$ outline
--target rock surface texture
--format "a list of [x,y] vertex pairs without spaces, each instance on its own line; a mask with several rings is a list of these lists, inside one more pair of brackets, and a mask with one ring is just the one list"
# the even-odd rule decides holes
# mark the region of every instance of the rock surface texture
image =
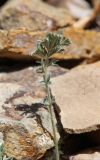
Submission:
[[38,159],[44,155],[47,150],[53,147],[52,132],[51,126],[50,124],[48,111],[45,109],[41,103],[42,100],[33,96],[26,91],[25,88],[19,85],[12,83],[0,83],[0,130],[3,134],[4,142],[5,152],[7,156],[11,156],[19,160],[22,159]]
[[[33,54],[33,58],[32,55],[36,49],[37,40],[39,40],[45,37],[46,33],[42,32],[33,32],[26,29],[21,29],[19,30],[10,30],[8,31],[4,30],[0,30],[0,57],[7,58],[18,59],[22,59],[31,60],[35,58],[36,60],[36,58]],[[70,29],[64,29],[63,32],[64,36],[70,39],[71,43],[71,45],[65,48],[65,49],[64,53],[55,54],[53,57],[53,58],[62,60],[75,59],[88,59],[92,61],[93,60],[100,59],[100,33],[93,31],[87,31],[69,28]]]
[[60,27],[64,27],[72,24],[74,21],[72,17],[67,11],[66,9],[59,9],[49,5],[45,3],[40,0],[10,0],[12,1],[8,1],[8,3],[3,7],[2,8],[0,12],[0,28],[5,29],[11,29],[24,27],[28,29],[33,31],[40,30],[51,30],[56,29]]
[[[32,66],[30,67],[26,66],[26,68],[22,68],[22,64],[15,63],[17,64],[10,66],[7,67],[6,65],[1,67],[0,68],[4,72],[0,73],[0,133],[2,133],[5,146],[5,152],[7,156],[11,156],[17,159],[17,160],[28,159],[36,160],[40,158],[45,154],[47,150],[52,148],[54,146],[53,139],[52,129],[51,125],[50,116],[47,109],[43,106],[42,102],[45,95],[45,90],[41,87],[40,83],[41,79],[41,74],[37,73],[38,67]],[[65,72],[66,71],[62,68],[58,67],[54,68],[54,67],[49,70],[49,72],[53,71],[53,72],[52,76],[56,76],[60,74],[64,74]],[[58,138],[59,140],[59,134],[57,131]],[[55,118],[55,120],[55,125],[57,122]],[[0,140],[1,142],[1,137]]]
[[79,154],[74,156],[70,157],[70,160],[99,160],[100,158],[100,148],[99,147],[95,147],[97,148],[89,149],[87,150],[82,153]]
[[[100,94],[100,62],[90,65],[82,66],[78,67],[67,73],[63,75],[56,78],[52,79],[52,91],[56,99],[57,103],[61,109],[61,121],[66,132],[71,133],[81,133],[93,131],[98,130],[100,129],[100,115],[99,117],[100,109],[100,98],[99,100]],[[60,91],[59,88],[59,83],[60,85]]]

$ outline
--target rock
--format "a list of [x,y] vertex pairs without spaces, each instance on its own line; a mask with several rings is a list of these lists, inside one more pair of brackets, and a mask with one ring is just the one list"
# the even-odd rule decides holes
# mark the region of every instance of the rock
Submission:
[[95,148],[91,148],[87,150],[86,150],[83,152],[73,156],[68,159],[71,160],[99,160],[100,158],[100,146]]
[[[5,147],[5,152],[7,156],[11,156],[17,159],[17,160],[28,159],[32,159],[36,160],[40,158],[45,154],[47,150],[52,148],[53,147],[54,147],[52,130],[51,123],[48,111],[42,104],[43,99],[45,95],[45,90],[41,87],[40,82],[42,78],[40,73],[37,73],[38,67],[34,66],[26,66],[18,62],[13,63],[13,65],[9,66],[9,62],[8,60],[8,64],[4,65],[4,64],[0,66],[0,133],[3,134],[4,145]],[[66,71],[65,69],[58,67],[51,67],[49,71],[52,77],[57,76],[60,74],[64,74]],[[57,136],[59,140],[59,134],[57,131]],[[55,125],[57,122],[55,118],[55,120]]]
[[81,19],[88,16],[92,14],[92,10],[90,6],[89,7],[89,3],[83,0],[73,0],[69,1],[71,0],[66,0],[65,3],[64,7],[65,5],[66,7],[72,15],[72,16],[76,18]]
[[[69,38],[71,40],[72,44],[68,47],[67,48],[66,50],[65,48],[64,56],[65,56],[64,58],[69,55],[70,58],[78,58],[79,60],[79,56],[81,58],[89,59],[92,60],[99,59],[100,47],[100,43],[99,36],[100,36],[98,32],[92,31],[92,32],[88,30],[74,29],[72,29],[68,28],[70,29],[65,29],[64,32],[64,36]],[[95,43],[96,45],[96,46],[94,45]],[[94,42],[96,41],[97,43]]]
[[11,0],[3,6],[0,12],[0,28],[3,29],[7,29],[7,30],[11,29],[24,27],[28,29],[33,31],[40,30],[45,30],[43,31],[50,30],[48,31],[62,27],[64,27],[72,24],[74,21],[71,15],[64,9],[58,9],[54,7],[47,4],[46,4],[40,0],[34,0],[34,2],[31,0],[18,0],[20,1],[15,0]]
[[98,31],[100,31],[100,1],[99,0],[95,0],[97,1],[94,1],[94,5],[95,7],[93,17],[94,22],[95,20],[96,26]]
[[100,13],[100,1],[98,0],[90,0],[92,1],[91,2],[92,8],[88,2],[89,2],[90,2],[90,1],[86,2],[88,1],[82,0],[60,0],[62,1],[58,0],[43,0],[50,4],[59,8],[61,7],[66,8],[69,12],[74,18],[78,19],[78,20],[74,22],[72,26],[75,28],[80,28],[91,29],[95,30],[100,31],[100,19],[99,21]]
[[[37,57],[33,56],[33,59],[31,55],[36,49],[37,40],[44,38],[46,33],[42,32],[33,32],[26,29],[22,29],[18,30],[9,30],[11,31],[0,30],[0,57],[6,58],[19,59],[33,60],[35,58]],[[71,41],[71,45],[66,47],[64,52],[63,54],[61,53],[57,54],[57,52],[53,57],[53,58],[61,60],[76,59],[88,59],[92,61],[93,60],[98,60],[100,57],[100,33],[93,31],[88,31],[70,28],[69,29],[65,29],[63,30],[64,36],[70,39]]]
[[1,29],[0,33],[0,37],[2,37],[4,38],[1,38],[0,45],[0,49],[1,57],[5,58],[20,59],[32,60],[32,56],[31,55],[33,51],[34,53],[34,50],[36,47],[37,40],[41,37],[44,37],[45,34],[42,32],[32,32],[25,29],[20,29],[22,30],[13,30],[7,31],[3,30],[3,32]]
[[81,19],[75,23],[74,22],[73,27],[79,29],[77,28],[81,29],[84,29],[89,28],[89,25],[90,27],[92,22],[90,21],[93,21],[93,13],[91,16],[87,16]]
[[91,7],[90,7],[89,3],[83,0],[61,0],[63,1],[57,0],[43,0],[47,2],[48,2],[48,3],[58,7],[62,7],[67,9],[73,17],[81,19],[79,18],[83,18],[87,16],[91,15],[92,11]]
[[[32,159],[36,160],[40,158],[44,155],[46,151],[54,146],[52,138],[53,137],[52,132],[51,122],[49,118],[51,118],[48,116],[50,116],[46,108],[44,108],[41,102],[42,102],[42,98],[37,97],[22,86],[15,83],[2,83],[1,81],[0,86],[0,132],[3,133],[3,137],[4,143],[5,153],[9,156],[16,158],[17,160],[28,159]],[[55,125],[56,123],[56,118],[55,120]]]
[[74,134],[89,132],[99,130],[100,128],[100,102],[99,98],[100,96],[100,70],[100,62],[97,63],[89,65],[84,65],[71,70],[71,71],[61,76],[52,79],[52,87],[51,85],[52,92],[55,97],[56,101],[59,106],[61,110],[61,120],[63,127],[67,133]]
[[[43,98],[44,94],[44,91],[42,86],[41,88],[40,82],[42,78],[41,72],[40,74],[39,71],[39,66],[34,66],[34,63],[33,62],[28,64],[28,63],[23,64],[22,62],[15,61],[14,60],[12,64],[12,61],[8,61],[5,63],[4,61],[2,66],[2,64],[0,64],[0,82],[4,82],[6,83],[10,82],[11,83],[15,83],[22,86],[25,85],[23,86],[33,94],[38,97]],[[53,68],[53,66],[49,68],[49,73],[51,76],[52,77],[56,77],[60,75],[65,74],[68,70],[63,68],[59,66],[54,66]],[[10,66],[9,64],[10,62]]]
[[80,20],[73,24],[73,27],[76,28],[83,28],[90,29],[98,31],[100,31],[100,1],[98,0],[93,0],[93,6],[94,6],[92,14]]
[[[61,1],[59,0],[42,0],[45,2],[51,5],[58,7],[61,3]],[[62,2],[65,2],[65,0],[62,0]]]

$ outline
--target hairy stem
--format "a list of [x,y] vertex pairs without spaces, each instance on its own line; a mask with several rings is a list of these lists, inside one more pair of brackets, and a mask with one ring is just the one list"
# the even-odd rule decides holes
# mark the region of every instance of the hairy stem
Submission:
[[47,88],[48,92],[47,90],[48,94],[47,92],[48,96],[48,101],[50,105],[49,106],[49,110],[51,118],[52,127],[54,136],[55,149],[56,153],[56,160],[59,160],[59,151],[57,138],[56,133],[56,129],[53,116],[53,110],[51,96],[51,92],[49,87]]
[[47,71],[48,67],[48,60],[49,62],[48,58],[44,60],[42,58],[42,66],[44,77],[45,86],[46,92],[48,103],[48,108],[50,115],[52,126],[54,138],[55,149],[56,159],[57,160],[61,159],[59,157],[59,150],[57,138],[56,133],[56,129],[54,121],[53,111],[52,100],[51,90],[48,83],[47,82],[48,75]]

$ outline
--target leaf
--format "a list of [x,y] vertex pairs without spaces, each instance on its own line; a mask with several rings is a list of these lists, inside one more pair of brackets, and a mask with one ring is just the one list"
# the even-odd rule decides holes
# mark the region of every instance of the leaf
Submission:
[[43,104],[46,106],[49,106],[48,97],[45,97],[44,102],[43,100]]
[[2,143],[0,146],[0,157],[2,157],[4,153],[4,145]]
[[36,54],[40,56],[40,57],[44,59],[47,58],[45,57],[50,58],[53,54],[58,52],[58,53],[63,51],[64,49],[63,47],[70,44],[69,38],[68,40],[65,36],[64,38],[63,35],[55,33],[49,33],[47,34],[45,39],[41,41],[38,41],[37,45],[37,49],[35,53]]
[[50,58],[48,66],[58,66],[57,62],[59,62],[59,60],[55,60],[51,59]]
[[41,61],[36,61],[37,64],[41,64]]
[[37,72],[38,73],[43,73],[43,69],[40,67],[36,70]]
[[50,75],[48,75],[47,78],[46,82],[47,81],[48,84],[50,81]]

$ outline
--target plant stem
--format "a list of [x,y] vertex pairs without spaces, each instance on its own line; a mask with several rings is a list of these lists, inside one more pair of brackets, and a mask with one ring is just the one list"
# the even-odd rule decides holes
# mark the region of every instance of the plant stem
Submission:
[[48,75],[47,71],[48,67],[48,61],[49,61],[47,57],[44,61],[42,58],[42,64],[41,62],[44,76],[44,80],[45,84],[46,93],[48,101],[48,107],[50,115],[52,126],[54,138],[55,149],[56,159],[57,160],[61,159],[59,157],[59,150],[57,138],[56,131],[56,127],[55,126],[53,112],[52,99],[51,90],[48,83],[47,82]]
[[50,113],[52,126],[54,137],[55,148],[56,154],[56,160],[59,160],[59,151],[57,139],[56,133],[56,129],[53,116],[53,110],[51,96],[51,92],[49,87],[47,88],[48,92],[47,95],[48,93],[48,101],[50,105],[49,106],[49,111]]

